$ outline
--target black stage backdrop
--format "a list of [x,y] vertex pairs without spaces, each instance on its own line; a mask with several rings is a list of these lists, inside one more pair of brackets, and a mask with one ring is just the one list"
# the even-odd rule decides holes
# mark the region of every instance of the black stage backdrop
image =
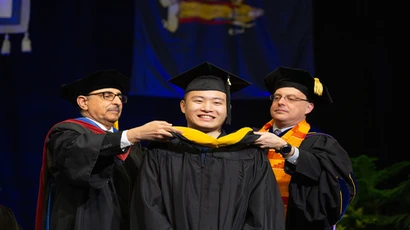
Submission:
[[[0,56],[0,70],[2,105],[1,113],[2,128],[1,126],[0,204],[11,207],[24,229],[33,229],[44,138],[50,127],[57,122],[64,119],[78,116],[77,110],[58,97],[60,83],[65,83],[97,69],[113,68],[131,76],[134,11],[134,2],[122,0],[56,1],[44,0],[32,2],[31,11],[30,32],[33,48],[32,54],[24,54],[20,52],[20,42],[12,42],[12,53],[8,56]],[[388,147],[388,136],[392,133],[386,123],[392,118],[391,110],[392,80],[393,70],[391,60],[391,48],[394,41],[385,2],[375,3],[371,1],[350,1],[346,2],[314,1],[314,25],[316,74],[322,81],[326,82],[335,102],[332,107],[317,108],[309,119],[315,125],[337,138],[353,157],[364,154],[380,158],[382,163],[386,165],[404,159],[395,152],[391,152]],[[179,109],[179,99],[147,98],[134,96],[124,108],[124,112],[119,124],[122,129],[140,125],[155,119],[165,119],[177,125],[184,125],[184,118]],[[233,125],[227,130],[232,130],[245,126],[259,127],[269,120],[270,100],[233,100]],[[20,41],[23,35],[13,35],[13,39]],[[321,118],[317,117],[318,113],[322,113]]]

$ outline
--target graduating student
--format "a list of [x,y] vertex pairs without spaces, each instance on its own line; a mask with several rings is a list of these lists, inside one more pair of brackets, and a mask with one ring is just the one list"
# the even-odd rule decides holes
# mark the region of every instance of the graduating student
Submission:
[[137,214],[134,223],[135,228],[147,229],[206,230],[219,230],[260,229],[269,230],[284,229],[284,209],[275,177],[266,156],[267,151],[252,145],[259,136],[254,134],[251,128],[245,127],[227,135],[222,126],[231,121],[231,104],[230,95],[251,84],[250,83],[206,61],[169,81],[185,90],[185,94],[180,103],[181,112],[185,114],[187,127],[175,127],[181,130],[183,134],[174,134],[174,138],[165,143],[151,142],[142,165],[141,176],[135,193],[137,201],[133,204]]

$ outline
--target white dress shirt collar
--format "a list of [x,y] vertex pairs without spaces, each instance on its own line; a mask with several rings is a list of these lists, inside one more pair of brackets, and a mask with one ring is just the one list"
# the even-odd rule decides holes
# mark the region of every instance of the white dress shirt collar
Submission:
[[109,130],[105,127],[105,126],[98,122],[88,117],[85,117],[88,119],[92,121],[99,126],[102,130],[107,131],[114,132],[114,130],[112,126]]

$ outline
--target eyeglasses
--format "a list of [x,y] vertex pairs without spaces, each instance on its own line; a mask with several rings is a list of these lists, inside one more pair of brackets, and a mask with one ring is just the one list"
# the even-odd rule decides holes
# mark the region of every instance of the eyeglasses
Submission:
[[275,101],[273,102],[277,102],[282,98],[284,98],[285,101],[291,103],[299,101],[305,101],[309,102],[309,100],[296,97],[296,96],[291,95],[287,96],[275,95],[270,95],[270,100]]
[[89,96],[94,95],[102,95],[103,100],[112,101],[116,98],[114,97],[118,97],[122,102],[124,105],[127,102],[128,98],[126,95],[118,94],[116,94],[112,92],[100,92],[98,93],[88,94]]

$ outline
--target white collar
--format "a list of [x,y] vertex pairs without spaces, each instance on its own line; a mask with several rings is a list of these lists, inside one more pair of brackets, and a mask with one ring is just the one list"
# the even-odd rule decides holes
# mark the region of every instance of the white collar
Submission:
[[282,132],[283,132],[294,127],[294,125],[292,126],[287,127],[280,129],[275,126],[277,125],[273,125],[272,130],[273,131],[279,129],[281,133]]
[[92,121],[99,126],[102,130],[107,131],[114,132],[114,130],[112,126],[109,130],[105,127],[105,126],[98,122],[88,117],[85,117],[88,119]]

